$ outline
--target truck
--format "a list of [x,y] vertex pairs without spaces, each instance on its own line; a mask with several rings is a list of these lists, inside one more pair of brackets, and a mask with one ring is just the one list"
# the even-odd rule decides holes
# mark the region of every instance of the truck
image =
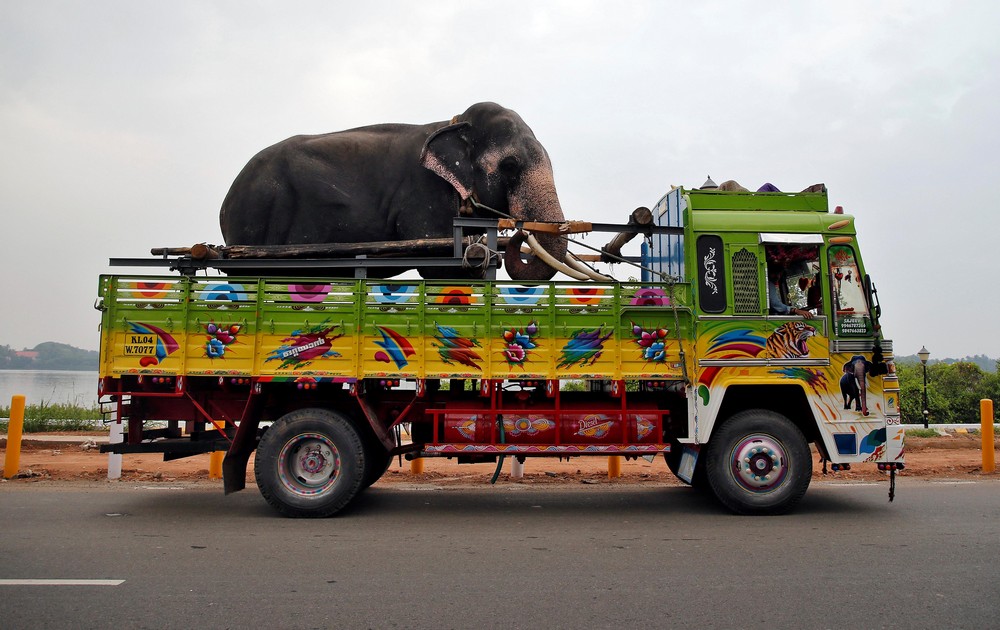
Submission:
[[[165,460],[224,450],[223,484],[226,494],[245,489],[251,454],[256,485],[267,502],[286,517],[323,517],[336,514],[383,475],[394,458],[454,458],[460,463],[496,462],[498,471],[505,458],[613,456],[663,458],[672,473],[738,514],[778,514],[790,511],[807,491],[816,463],[834,472],[869,463],[889,475],[891,500],[896,472],[904,468],[904,440],[891,342],[883,336],[876,289],[863,263],[853,216],[829,205],[826,187],[819,185],[798,193],[673,187],[641,220],[619,225],[591,224],[588,229],[643,236],[639,256],[624,257],[605,247],[600,256],[618,261],[631,274],[625,280],[589,272],[589,279],[524,283],[497,279],[497,256],[484,255],[481,279],[457,272],[447,281],[374,278],[381,262],[366,256],[252,259],[196,254],[195,249],[159,250],[161,257],[111,260],[112,265],[170,267],[170,273],[101,275],[96,306],[101,312],[99,397],[109,420],[124,428],[123,440],[101,447],[110,453],[162,453]],[[482,232],[495,251],[498,229],[567,229],[512,221],[456,218],[455,252],[461,258],[465,231]]]

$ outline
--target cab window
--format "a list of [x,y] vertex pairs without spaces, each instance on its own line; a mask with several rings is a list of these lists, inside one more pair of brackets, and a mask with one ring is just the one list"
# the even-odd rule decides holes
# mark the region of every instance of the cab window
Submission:
[[829,249],[829,256],[831,292],[835,309],[835,329],[838,335],[847,336],[871,335],[871,323],[864,285],[853,249],[851,247],[837,245]]

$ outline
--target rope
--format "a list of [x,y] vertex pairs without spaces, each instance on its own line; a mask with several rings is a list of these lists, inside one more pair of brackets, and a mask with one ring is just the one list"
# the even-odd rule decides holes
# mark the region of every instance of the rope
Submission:
[[[586,244],[563,235],[560,235],[568,242],[580,246],[617,260],[618,262],[626,264],[647,272],[655,276],[659,276],[664,282],[677,281],[678,279],[674,277],[655,270],[613,254],[608,253],[603,250]],[[481,203],[472,197],[467,200],[473,206],[478,209],[493,213],[499,216],[510,219],[517,220],[515,217]]]
[[[482,242],[482,236],[480,239],[469,244],[463,253],[462,266],[467,269],[478,269],[480,275],[484,277],[493,260],[499,258],[499,252],[491,250],[486,244]],[[481,252],[481,261],[473,263],[470,259],[470,252]]]

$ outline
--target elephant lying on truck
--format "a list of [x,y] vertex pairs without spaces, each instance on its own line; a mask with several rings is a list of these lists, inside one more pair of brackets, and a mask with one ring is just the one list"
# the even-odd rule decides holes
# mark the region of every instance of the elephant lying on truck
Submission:
[[[226,245],[285,245],[389,241],[452,236],[452,221],[469,198],[521,220],[560,222],[564,219],[554,184],[552,168],[547,152],[518,114],[493,103],[478,103],[450,121],[422,125],[382,124],[319,135],[295,136],[267,148],[252,158],[235,180],[221,207],[220,222]],[[547,280],[555,271],[537,257],[517,265],[508,260],[508,273],[516,280]],[[568,248],[564,238],[539,233],[536,240],[557,260],[562,261]],[[475,216],[498,217],[475,209]],[[425,277],[435,273],[429,269],[420,271]]]

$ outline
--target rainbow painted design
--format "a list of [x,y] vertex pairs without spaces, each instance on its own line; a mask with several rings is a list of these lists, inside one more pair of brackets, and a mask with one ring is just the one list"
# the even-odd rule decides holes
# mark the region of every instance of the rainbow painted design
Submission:
[[510,287],[499,287],[499,295],[503,303],[511,305],[522,306],[535,306],[545,294],[545,287],[540,286],[532,287],[523,287],[514,286]]
[[569,300],[570,304],[575,304],[590,305],[599,304],[606,292],[604,288],[577,287],[573,287],[568,290]]
[[811,387],[813,391],[820,393],[820,386],[822,386],[822,392],[827,392],[827,376],[823,371],[799,367],[786,367],[781,369],[771,370],[772,374],[780,375],[784,378],[803,381]]
[[557,367],[561,369],[579,364],[580,368],[591,365],[603,355],[604,343],[613,335],[613,331],[602,336],[603,326],[595,329],[581,329],[574,332],[569,340],[562,349],[562,357]]
[[719,334],[710,341],[707,354],[713,358],[717,355],[725,355],[726,359],[739,356],[755,358],[763,351],[766,344],[766,339],[760,335],[749,329],[735,329]]
[[303,303],[322,303],[329,293],[332,288],[330,284],[289,284],[288,288],[291,301]]
[[122,288],[126,288],[131,289],[131,295],[137,299],[163,299],[167,297],[170,286],[168,283],[157,281],[138,281],[125,284]]
[[458,306],[467,306],[473,304],[473,299],[472,288],[468,286],[451,286],[447,287],[442,287],[437,293],[432,295],[432,302],[436,304]]
[[411,343],[402,335],[390,328],[382,326],[376,326],[382,336],[382,341],[376,341],[375,344],[383,349],[383,350],[376,353],[374,358],[378,361],[388,363],[391,361],[396,364],[397,369],[401,369],[408,365],[407,357],[415,355],[416,351]]
[[248,295],[243,285],[226,283],[207,284],[204,289],[198,291],[199,294],[198,299],[211,302],[240,302],[249,300]]
[[440,343],[437,347],[440,357],[445,363],[450,364],[454,362],[481,370],[481,366],[476,362],[484,360],[473,348],[482,346],[478,340],[461,336],[455,328],[435,324],[438,333],[434,338]]
[[663,289],[657,288],[641,288],[634,293],[631,302],[631,306],[670,306],[670,300]]
[[418,294],[420,288],[416,285],[408,285],[385,284],[373,287],[371,294],[376,303],[387,305],[398,305],[411,302]]
[[130,343],[126,343],[125,354],[140,355],[139,363],[140,367],[148,367],[157,365],[170,355],[179,349],[179,344],[172,335],[153,325],[135,322],[128,325],[132,334],[141,337],[132,339]]

